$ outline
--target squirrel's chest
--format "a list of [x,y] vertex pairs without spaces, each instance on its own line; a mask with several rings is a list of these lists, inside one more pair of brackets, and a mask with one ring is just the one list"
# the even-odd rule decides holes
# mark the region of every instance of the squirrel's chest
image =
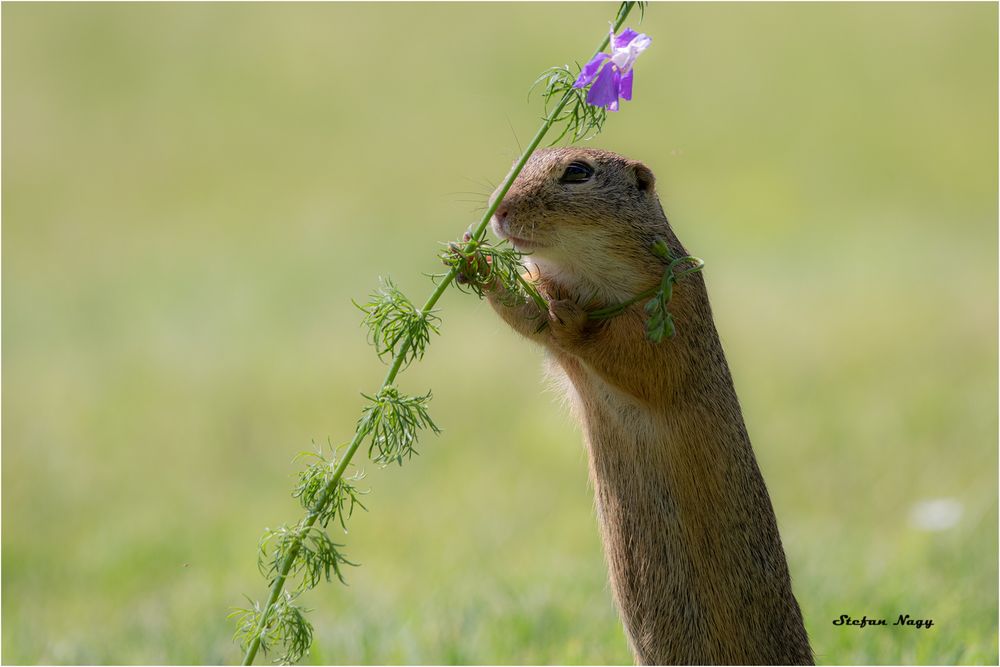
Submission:
[[608,456],[618,459],[626,459],[638,464],[661,449],[666,438],[667,420],[653,409],[610,384],[579,361],[572,359],[549,359],[548,374],[565,395],[574,415],[580,422],[593,455],[598,459]]

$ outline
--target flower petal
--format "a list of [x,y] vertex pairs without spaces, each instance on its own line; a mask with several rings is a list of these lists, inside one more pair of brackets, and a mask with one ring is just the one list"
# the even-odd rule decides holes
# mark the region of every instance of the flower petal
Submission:
[[622,48],[628,44],[636,37],[641,34],[630,28],[626,28],[622,33],[614,37],[613,44],[613,48]]
[[636,33],[632,37],[629,42],[621,46],[617,46],[617,40],[610,59],[617,65],[622,73],[627,73],[632,67],[635,61],[651,44],[651,38],[644,34],[640,33]]
[[612,111],[617,111],[618,107],[619,74],[616,67],[611,63],[607,63],[597,76],[587,95],[587,102],[594,106],[600,106]]
[[591,82],[596,76],[601,64],[610,57],[607,53],[600,52],[596,55],[583,67],[579,76],[573,86],[575,88],[582,88]]
[[628,72],[621,76],[619,86],[619,94],[622,99],[629,101],[632,99],[632,89],[634,70],[629,70]]
[[644,51],[651,45],[652,39],[648,35],[642,34],[638,34],[628,45],[630,51],[634,52],[636,57]]

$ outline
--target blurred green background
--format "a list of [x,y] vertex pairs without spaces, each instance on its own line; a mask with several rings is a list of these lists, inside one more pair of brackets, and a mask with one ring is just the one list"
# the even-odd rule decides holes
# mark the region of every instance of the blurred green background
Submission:
[[[588,58],[615,10],[614,4],[3,4],[3,496],[2,646],[4,663],[212,663],[237,661],[228,608],[266,593],[254,559],[261,530],[300,516],[290,494],[298,451],[349,438],[363,399],[383,376],[352,305],[389,273],[416,301],[425,299],[438,245],[463,232],[539,122],[539,101],[524,102],[528,85],[546,66]],[[800,604],[820,663],[997,663],[997,8],[996,4],[653,4],[642,27],[655,41],[637,65],[635,96],[592,144],[644,160],[654,169],[666,211],[689,249],[707,260],[706,278],[752,438],[776,508]],[[320,663],[630,663],[607,584],[578,430],[542,377],[541,356],[472,297],[451,293],[442,301],[443,335],[400,382],[404,391],[434,390],[433,414],[445,432],[423,440],[422,455],[401,469],[368,469],[369,512],[355,516],[347,542],[349,587],[324,584],[306,598],[317,633],[311,660]],[[961,504],[961,517],[943,530],[921,530],[914,505],[937,497]],[[841,615],[933,618],[930,630],[833,627]]]

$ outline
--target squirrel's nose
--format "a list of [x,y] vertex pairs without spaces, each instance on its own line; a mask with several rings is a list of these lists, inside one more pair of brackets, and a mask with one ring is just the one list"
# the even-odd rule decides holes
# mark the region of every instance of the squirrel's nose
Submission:
[[506,202],[502,202],[497,208],[494,214],[495,217],[499,223],[504,223],[509,211],[509,207]]

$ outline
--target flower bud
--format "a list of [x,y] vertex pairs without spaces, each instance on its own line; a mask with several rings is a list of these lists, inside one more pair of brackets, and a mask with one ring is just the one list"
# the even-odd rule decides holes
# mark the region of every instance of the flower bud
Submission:
[[669,258],[670,256],[669,248],[665,240],[658,237],[652,246],[652,252],[659,257],[664,258]]

